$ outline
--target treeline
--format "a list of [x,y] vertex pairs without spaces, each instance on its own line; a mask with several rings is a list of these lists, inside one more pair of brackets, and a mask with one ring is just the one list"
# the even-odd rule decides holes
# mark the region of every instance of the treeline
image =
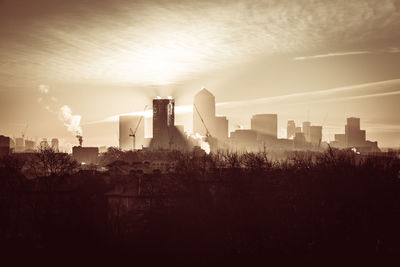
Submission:
[[[339,259],[351,259],[361,261],[396,259],[400,251],[400,181],[399,177],[400,163],[399,154],[389,153],[384,155],[363,157],[350,151],[330,150],[322,153],[292,152],[285,160],[275,161],[266,153],[235,153],[221,152],[199,157],[191,153],[169,152],[168,158],[176,162],[175,172],[145,174],[133,171],[128,175],[116,175],[108,172],[78,171],[78,166],[68,157],[51,160],[54,156],[51,152],[42,151],[28,163],[13,156],[2,158],[0,165],[0,234],[1,250],[10,255],[14,253],[32,253],[38,257],[92,256],[94,260],[107,256],[113,259],[130,259],[137,263],[188,265],[255,265],[256,263],[319,261],[323,264]],[[107,155],[107,162],[113,161],[111,155],[118,155],[117,161],[128,157],[117,150]],[[31,169],[36,163],[39,167],[36,174]],[[27,172],[31,174],[29,179],[23,174]]]

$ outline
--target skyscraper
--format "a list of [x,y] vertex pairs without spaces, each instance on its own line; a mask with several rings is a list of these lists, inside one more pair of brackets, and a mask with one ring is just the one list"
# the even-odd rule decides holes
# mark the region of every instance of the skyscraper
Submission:
[[228,119],[224,116],[217,116],[215,121],[216,123],[215,137],[220,140],[224,140],[228,138],[229,129],[228,124]]
[[310,126],[310,141],[312,145],[317,145],[319,146],[322,140],[322,126]]
[[[125,115],[119,117],[119,148],[123,150],[133,150],[133,138],[135,138],[135,145],[134,149],[140,149],[145,145],[144,134],[144,121],[143,116],[135,116]],[[131,136],[136,129],[135,137]],[[132,129],[132,133],[131,130],[129,130]]]
[[251,121],[251,129],[255,131],[257,134],[257,139],[264,141],[273,141],[277,139],[277,127],[278,129],[277,122],[277,114],[257,114],[252,116]]
[[287,124],[287,139],[290,139],[294,137],[295,136],[295,132],[296,128],[295,121],[293,120],[289,120]]
[[162,148],[166,149],[171,147],[173,141],[175,130],[174,124],[175,120],[174,108],[175,104],[175,100],[170,98],[164,99],[156,98],[158,99],[153,99],[153,133],[152,148]]
[[[205,126],[206,126],[212,136],[215,134],[216,123],[215,102],[215,96],[210,92],[204,88],[194,96],[194,103],[195,107],[193,107],[193,133],[195,134],[197,133],[203,136],[205,136],[207,132]],[[203,119],[204,123],[200,120]]]
[[351,118],[347,118],[347,123],[345,127],[346,145],[348,147],[359,147],[364,145],[366,141],[366,134],[365,130],[360,130],[360,118],[359,118],[349,117]]
[[302,123],[302,126],[305,139],[308,142],[310,142],[310,131],[311,123],[308,121],[306,121]]

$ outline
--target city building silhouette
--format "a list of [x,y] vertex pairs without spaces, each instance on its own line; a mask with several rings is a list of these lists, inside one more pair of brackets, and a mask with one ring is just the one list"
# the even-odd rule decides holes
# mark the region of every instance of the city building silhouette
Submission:
[[322,126],[310,126],[310,140],[311,144],[315,146],[319,146],[321,144],[322,138]]
[[311,122],[307,121],[304,121],[302,124],[302,128],[306,142],[310,142],[310,130]]
[[268,142],[270,143],[275,142],[277,138],[278,126],[277,114],[257,114],[252,116],[251,121],[251,129],[255,131],[257,134],[257,140],[264,142]]
[[175,120],[175,100],[171,98],[163,99],[157,98],[153,100],[153,137],[151,145],[153,148],[162,149],[169,149],[173,145],[174,139],[174,135],[175,131],[177,131],[174,124]]
[[296,128],[295,121],[293,120],[288,120],[287,127],[287,139],[291,139],[294,138],[296,130]]
[[259,142],[257,142],[257,132],[251,129],[238,129],[236,130],[230,134],[231,146],[239,150],[248,151],[257,150],[258,146],[259,146]]
[[360,118],[350,117],[351,118],[347,118],[347,123],[345,127],[346,145],[348,147],[360,147],[364,145],[366,140],[366,134],[365,130],[361,130],[360,127]]
[[220,140],[226,140],[228,137],[229,131],[228,120],[226,116],[217,116],[215,119],[216,128],[215,131],[214,137],[215,137]]
[[357,150],[357,152],[381,152],[378,146],[378,142],[374,142],[372,141],[366,140],[366,131],[360,129],[360,118],[351,117],[347,119],[347,123],[345,126],[345,134],[335,134],[335,141],[331,142],[331,146],[338,148],[353,148]]

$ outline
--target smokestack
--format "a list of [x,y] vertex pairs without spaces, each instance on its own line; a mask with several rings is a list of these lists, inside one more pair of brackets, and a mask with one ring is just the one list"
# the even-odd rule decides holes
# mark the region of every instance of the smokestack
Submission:
[[77,138],[79,142],[79,146],[82,147],[83,139],[82,135],[81,135],[78,133],[77,132],[76,138]]

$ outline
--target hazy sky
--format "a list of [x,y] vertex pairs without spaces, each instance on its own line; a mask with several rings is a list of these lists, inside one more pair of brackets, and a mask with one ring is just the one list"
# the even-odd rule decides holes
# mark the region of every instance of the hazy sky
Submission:
[[[63,0],[0,0],[0,134],[19,136],[28,123],[27,136],[34,139],[59,137],[63,143],[75,142],[72,132],[81,123],[85,145],[118,145],[118,128],[116,122],[103,122],[118,114],[139,111],[157,95],[175,97],[177,105],[190,106],[194,95],[202,86],[214,93],[218,102],[217,113],[229,117],[231,131],[238,127],[249,127],[251,115],[257,113],[278,113],[279,135],[284,137],[287,119],[295,119],[296,123],[308,119],[314,124],[324,126],[325,140],[332,140],[333,133],[343,133],[346,116],[361,117],[361,127],[367,130],[367,139],[378,141],[380,146],[400,146],[400,1],[391,0],[351,1],[316,0],[216,1],[183,1]],[[191,131],[191,114],[183,114],[176,120]]]

